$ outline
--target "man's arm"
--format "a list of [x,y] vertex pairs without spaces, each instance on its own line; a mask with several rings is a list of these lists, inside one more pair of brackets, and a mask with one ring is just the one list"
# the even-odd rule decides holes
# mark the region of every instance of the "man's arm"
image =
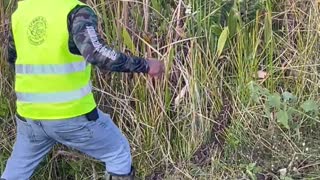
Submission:
[[131,57],[124,54],[116,51],[106,46],[104,42],[100,36],[97,32],[98,23],[98,19],[93,10],[88,7],[84,6],[79,6],[72,11],[68,18],[69,24],[69,31],[74,42],[74,43],[81,54],[86,60],[88,62],[99,67],[99,68],[104,69],[115,72],[134,72],[149,73],[149,64],[145,59],[137,57]]
[[10,65],[14,65],[17,57],[17,55],[12,31],[11,26],[8,26],[10,27],[4,29],[6,30],[1,33],[0,31],[0,42],[3,42],[2,46],[0,46],[1,49],[2,47],[2,52],[4,55],[4,59],[6,59]]
[[14,65],[17,58],[17,54],[14,41],[13,36],[12,29],[9,30],[8,46],[8,62],[12,65]]

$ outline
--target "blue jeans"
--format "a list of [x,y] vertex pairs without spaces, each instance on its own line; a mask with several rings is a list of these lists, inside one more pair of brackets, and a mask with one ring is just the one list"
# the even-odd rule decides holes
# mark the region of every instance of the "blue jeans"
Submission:
[[1,178],[8,180],[25,180],[30,178],[36,168],[43,158],[51,149],[56,143],[60,143],[72,148],[80,151],[88,155],[105,163],[107,172],[120,175],[125,175],[130,173],[132,160],[128,141],[113,122],[109,115],[98,110],[99,118],[95,121],[89,121],[85,116],[81,116],[64,120],[44,121],[36,121],[28,119],[24,121],[16,117],[17,125],[17,135],[13,150],[11,155],[7,162],[5,170]]

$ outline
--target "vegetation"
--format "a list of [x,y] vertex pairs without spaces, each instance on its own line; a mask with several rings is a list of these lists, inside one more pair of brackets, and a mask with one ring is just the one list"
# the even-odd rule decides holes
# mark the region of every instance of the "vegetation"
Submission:
[[[137,1],[97,0],[88,2],[97,12],[101,20],[100,30],[105,36],[106,42],[118,49],[136,55],[147,57],[156,57],[166,63],[166,74],[163,80],[152,80],[142,75],[110,73],[96,70],[94,74],[95,95],[100,107],[111,114],[116,122],[130,140],[134,161],[139,177],[149,179],[285,179],[320,179],[319,98],[319,88],[320,78],[318,73],[320,52],[319,20],[319,1],[315,0],[144,0]],[[103,165],[77,152],[72,152],[64,146],[57,146],[47,157],[32,179],[99,179],[103,173]],[[0,170],[3,171],[6,160],[10,154],[15,136],[13,81],[13,72],[6,62],[5,43],[1,43],[0,60]],[[0,32],[6,37],[10,14],[14,8],[15,0],[0,0]]]

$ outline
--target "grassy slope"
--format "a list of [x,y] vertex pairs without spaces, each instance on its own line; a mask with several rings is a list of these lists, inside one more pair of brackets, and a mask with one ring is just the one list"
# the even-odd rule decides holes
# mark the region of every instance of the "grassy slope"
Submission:
[[[253,178],[258,173],[280,178],[278,170],[286,168],[288,177],[297,178],[306,177],[319,178],[318,117],[317,108],[319,79],[317,68],[319,53],[319,18],[318,5],[313,1],[304,2],[287,0],[265,1],[255,4],[250,1],[232,6],[232,1],[212,0],[166,1],[148,0],[127,3],[119,1],[98,1],[90,2],[99,13],[101,20],[101,32],[106,35],[106,41],[121,50],[125,48],[136,55],[157,57],[167,64],[167,73],[164,82],[153,82],[143,76],[135,75],[107,74],[96,71],[94,76],[97,101],[102,109],[112,114],[116,122],[130,140],[134,157],[134,162],[141,178],[149,174],[165,175],[165,179],[217,179],[242,177]],[[64,147],[57,145],[45,160],[33,179],[97,179],[102,175],[103,165],[76,152],[72,153]],[[4,61],[4,52],[2,47],[0,66],[0,110],[0,171],[4,169],[5,161],[11,152],[15,131],[15,124],[12,118],[14,107],[12,88],[12,74]],[[212,139],[208,134],[218,134],[216,126],[227,121],[231,124],[219,140],[225,140],[221,147],[214,145],[211,156],[199,154],[209,165],[192,157],[198,148]],[[5,23],[4,12],[9,15],[11,4],[6,0],[0,2],[0,12],[1,24]],[[286,91],[290,92],[297,97],[297,101],[288,103],[279,99],[276,93],[281,94]],[[292,114],[289,123],[289,129],[276,121],[287,119],[277,116],[280,112]],[[268,77],[262,80],[255,77],[260,68],[268,72]],[[225,44],[221,33],[225,26],[229,28]],[[310,109],[300,107],[305,101]],[[215,50],[224,47],[220,56]],[[190,6],[191,14],[184,14]],[[0,32],[4,31],[4,26],[0,26]],[[4,11],[5,5],[10,7]],[[215,132],[210,132],[212,126]],[[316,101],[311,103],[308,99]]]

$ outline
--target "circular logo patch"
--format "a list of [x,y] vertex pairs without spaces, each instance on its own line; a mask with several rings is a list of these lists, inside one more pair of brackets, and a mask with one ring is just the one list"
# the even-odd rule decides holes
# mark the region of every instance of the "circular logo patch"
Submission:
[[28,29],[28,36],[29,42],[33,45],[38,46],[45,42],[47,30],[47,20],[43,17],[40,16],[33,19],[31,23],[29,24]]

